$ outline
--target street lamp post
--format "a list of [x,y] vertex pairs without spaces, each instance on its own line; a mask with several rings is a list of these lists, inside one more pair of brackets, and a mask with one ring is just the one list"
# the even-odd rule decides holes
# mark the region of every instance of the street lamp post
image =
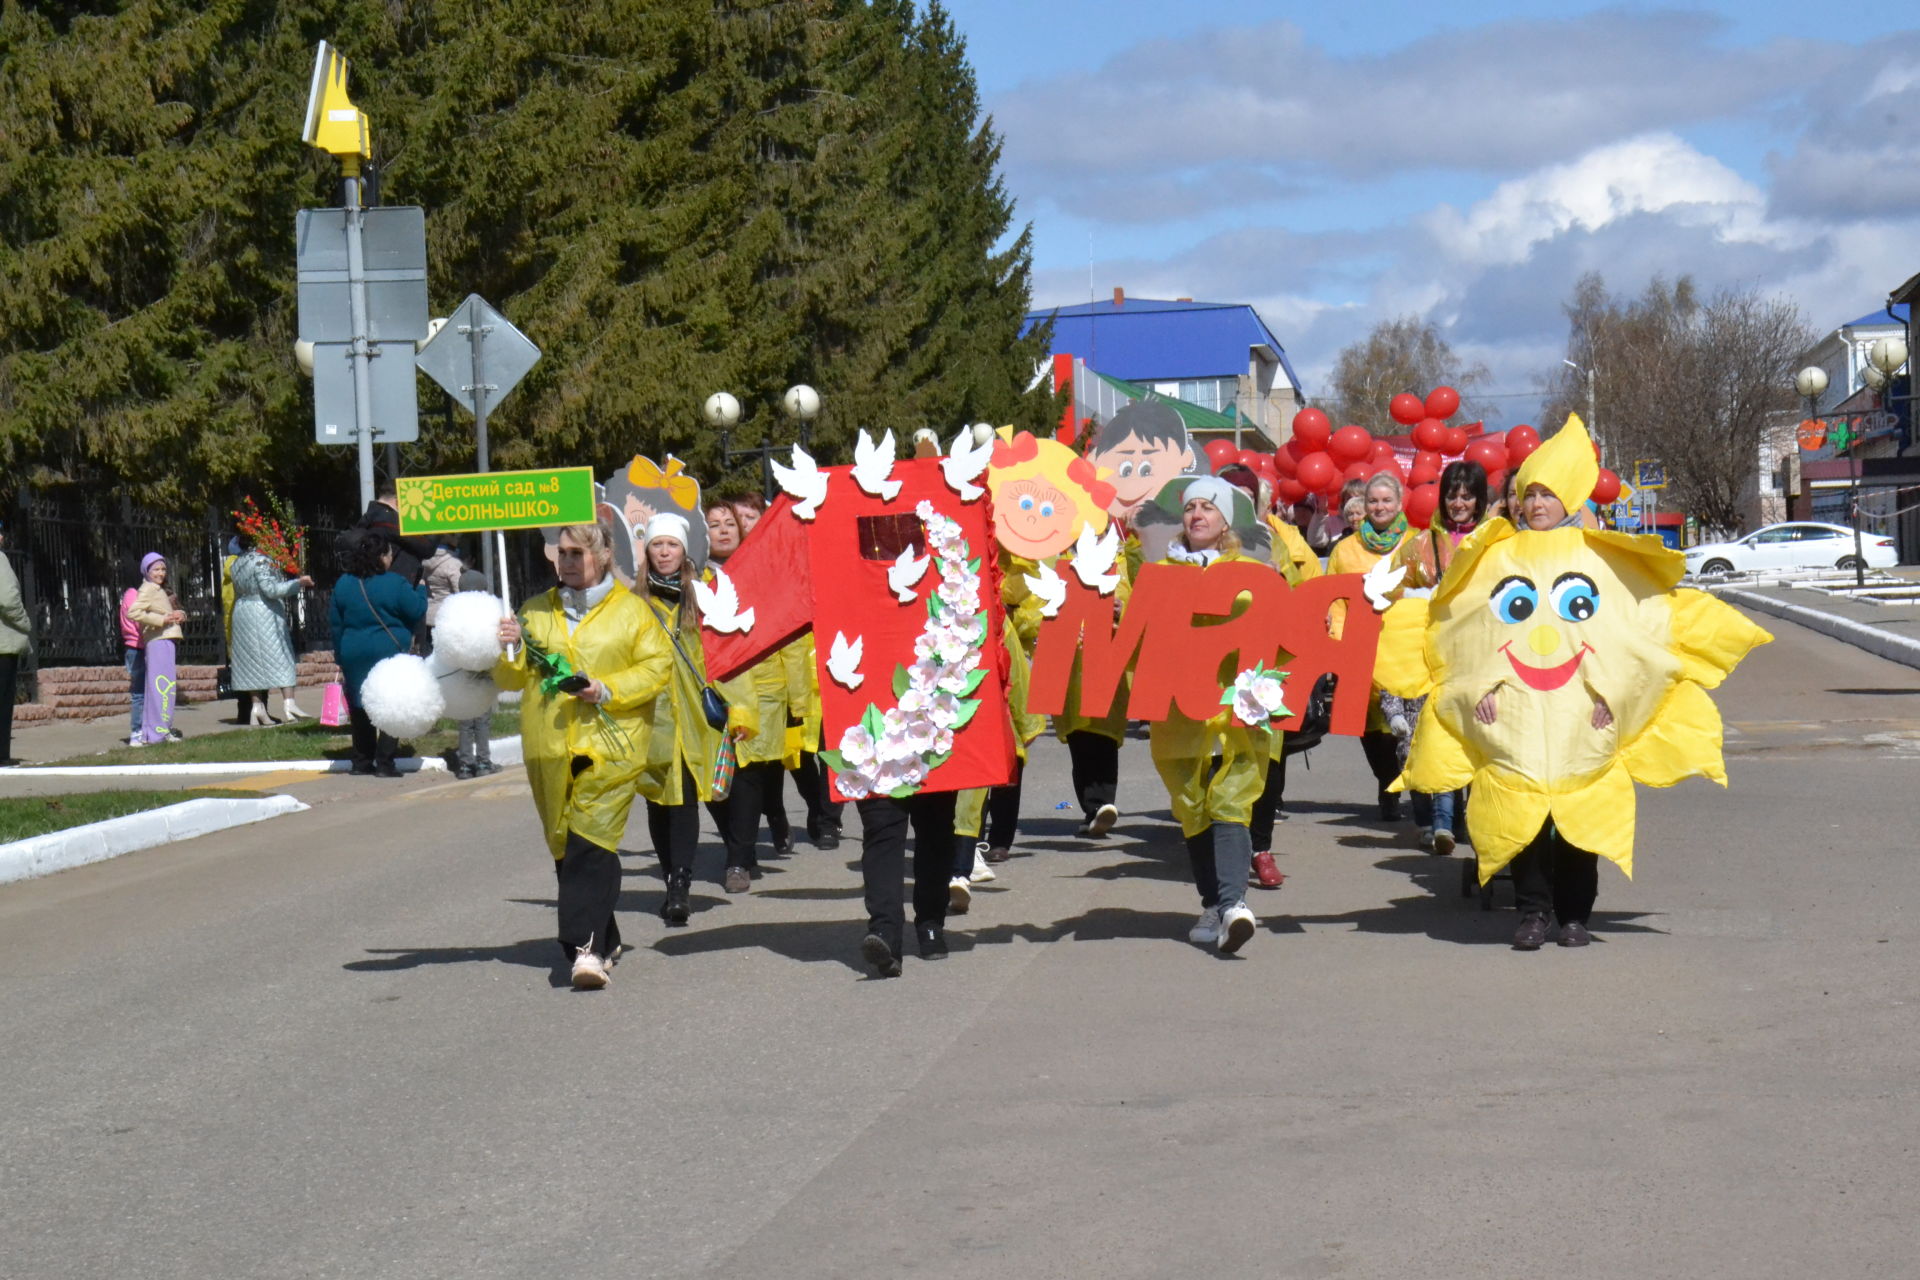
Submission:
[[[1876,403],[1884,409],[1886,391],[1896,373],[1907,362],[1908,352],[1906,344],[1898,338],[1881,338],[1869,347],[1867,366],[1863,370],[1863,377],[1875,394]],[[1852,482],[1853,506],[1852,521],[1855,543],[1856,585],[1864,587],[1864,557],[1862,553],[1858,488],[1861,466],[1857,451],[1859,440],[1855,437],[1849,441],[1850,478]]]
[[[771,457],[787,446],[770,440],[762,446],[733,450],[730,443],[731,430],[741,421],[742,412],[739,400],[730,393],[722,391],[709,395],[702,410],[708,423],[720,431],[723,465],[730,468],[739,460],[751,457],[759,458],[762,474],[763,497],[770,501],[774,492]],[[815,389],[805,384],[796,384],[785,392],[781,401],[784,412],[798,423],[798,441],[802,447],[810,447],[810,423],[821,411],[821,398]]]
[[[1808,402],[1808,419],[1818,418],[1818,399],[1828,389],[1830,378],[1824,369],[1811,365],[1803,368],[1795,375],[1794,385],[1797,391]],[[1858,514],[1858,463],[1850,448],[1850,522],[1854,535],[1856,578],[1857,586],[1864,586],[1864,567]]]

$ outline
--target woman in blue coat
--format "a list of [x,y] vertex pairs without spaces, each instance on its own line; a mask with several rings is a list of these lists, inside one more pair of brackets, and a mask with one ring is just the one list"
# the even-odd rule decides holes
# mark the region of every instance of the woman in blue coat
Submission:
[[343,572],[334,587],[329,612],[336,660],[342,671],[351,724],[353,748],[352,774],[400,777],[394,758],[398,743],[389,735],[377,732],[361,704],[361,688],[370,670],[383,659],[409,650],[412,630],[425,618],[426,586],[413,586],[391,569],[394,552],[386,538],[375,532],[364,532],[344,547]]

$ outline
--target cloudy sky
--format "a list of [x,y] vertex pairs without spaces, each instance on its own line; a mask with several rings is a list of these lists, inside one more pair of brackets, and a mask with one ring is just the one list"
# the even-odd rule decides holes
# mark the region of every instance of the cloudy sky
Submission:
[[1485,403],[1508,422],[1531,415],[1542,379],[1558,365],[1566,337],[1561,305],[1580,273],[1598,269],[1616,291],[1635,292],[1651,275],[1691,273],[1703,286],[1753,285],[1792,297],[1812,324],[1825,330],[1879,307],[1891,287],[1920,270],[1920,18],[1897,30],[1899,7],[1817,11],[1772,0],[1681,9],[1480,2],[1270,4],[1228,0],[1180,5],[1131,0],[948,0],[1005,143],[1004,175],[1036,237],[1036,304],[1084,303],[1092,293],[1253,302],[1284,342],[1310,394],[1321,390],[1336,352],[1379,320],[1412,311],[1438,320],[1459,351],[1491,368]]

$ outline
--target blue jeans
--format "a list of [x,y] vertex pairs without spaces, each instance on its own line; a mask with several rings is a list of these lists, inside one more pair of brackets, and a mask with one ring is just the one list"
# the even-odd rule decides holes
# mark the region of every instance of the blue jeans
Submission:
[[130,736],[141,733],[144,708],[146,676],[146,657],[144,649],[123,648],[124,664],[129,675],[130,687]]
[[1461,790],[1430,794],[1418,792],[1412,792],[1412,804],[1415,826],[1426,832],[1448,829],[1459,839],[1465,839],[1464,806],[1457,802],[1464,794]]

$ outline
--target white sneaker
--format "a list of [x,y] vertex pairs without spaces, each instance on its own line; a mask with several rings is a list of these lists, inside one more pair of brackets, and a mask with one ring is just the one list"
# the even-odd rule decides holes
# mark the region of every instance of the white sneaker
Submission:
[[1451,831],[1443,828],[1434,832],[1431,848],[1433,853],[1443,856],[1451,856],[1455,849],[1457,842]]
[[1221,938],[1222,915],[1219,906],[1204,909],[1188,935],[1189,942],[1203,946],[1216,944]]
[[954,877],[950,880],[949,891],[949,915],[965,915],[970,908],[971,890],[969,880],[965,877]]
[[975,848],[973,863],[969,879],[975,883],[980,883],[993,881],[998,878],[983,856],[989,846],[984,841],[978,843]]
[[1103,804],[1088,821],[1087,834],[1092,837],[1103,837],[1112,830],[1119,816],[1117,808],[1111,804]]
[[1255,916],[1244,903],[1236,903],[1225,911],[1221,918],[1221,927],[1217,937],[1218,950],[1223,954],[1236,953],[1254,934],[1257,924]]
[[571,971],[572,987],[577,990],[597,990],[607,986],[610,979],[605,963],[589,949],[583,949],[577,952]]
[[142,736],[138,734],[134,734],[129,737],[126,744],[128,747],[137,748],[144,746],[144,740]]

